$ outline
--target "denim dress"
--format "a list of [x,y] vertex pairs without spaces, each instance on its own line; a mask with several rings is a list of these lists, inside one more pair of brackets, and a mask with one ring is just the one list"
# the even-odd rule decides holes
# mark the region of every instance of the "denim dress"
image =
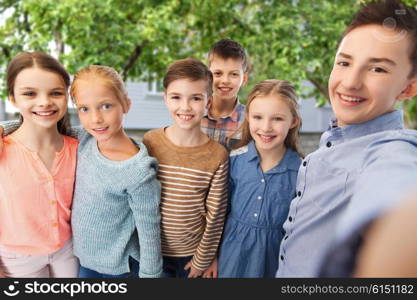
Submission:
[[219,277],[274,277],[278,267],[278,259],[280,243],[283,236],[282,225],[287,217],[290,203],[295,195],[296,179],[301,160],[297,153],[290,149],[287,149],[282,159],[278,165],[264,173],[260,165],[260,159],[253,140],[248,145],[233,151],[230,155],[230,169],[229,188],[230,192],[228,214],[219,253],[218,269]]

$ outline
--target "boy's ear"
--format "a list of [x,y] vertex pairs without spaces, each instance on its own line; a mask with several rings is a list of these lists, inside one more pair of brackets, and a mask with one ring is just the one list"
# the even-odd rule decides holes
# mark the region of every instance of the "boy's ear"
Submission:
[[248,81],[249,77],[249,73],[247,72],[246,71],[243,75],[243,81],[241,86],[244,86]]
[[167,104],[167,95],[165,91],[163,94],[164,103]]
[[410,99],[417,95],[417,76],[410,81],[406,87],[400,94],[397,98],[397,100],[401,100]]
[[206,105],[205,108],[208,109],[209,109],[209,108],[211,105],[213,97],[211,94],[209,97],[208,95],[208,100]]

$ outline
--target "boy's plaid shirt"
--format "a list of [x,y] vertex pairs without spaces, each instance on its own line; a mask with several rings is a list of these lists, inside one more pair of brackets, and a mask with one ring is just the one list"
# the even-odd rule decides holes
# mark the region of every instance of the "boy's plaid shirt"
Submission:
[[[232,113],[228,116],[217,119],[212,118],[207,111],[201,122],[201,128],[204,133],[210,137],[217,141],[224,146],[229,150],[230,150],[227,144],[227,138],[233,135],[239,128],[242,124],[244,120],[245,116],[245,106],[241,104],[237,101],[236,105]],[[235,136],[230,142],[230,147],[234,143],[240,139],[240,136]]]

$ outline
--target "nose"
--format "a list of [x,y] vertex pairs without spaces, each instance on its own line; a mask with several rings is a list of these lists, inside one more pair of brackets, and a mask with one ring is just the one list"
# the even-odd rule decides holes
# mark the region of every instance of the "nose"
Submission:
[[261,125],[261,127],[262,131],[267,132],[271,130],[272,126],[271,126],[272,124],[270,120],[266,119],[264,119]]
[[183,99],[180,103],[180,109],[183,111],[188,111],[190,108],[189,100],[187,99]]
[[230,78],[228,74],[222,74],[221,78],[219,79],[221,79],[221,83],[223,84],[227,84],[226,85],[230,83]]
[[44,94],[40,94],[38,100],[38,105],[43,106],[49,106],[51,104],[51,100],[49,96],[49,95]]
[[343,75],[342,80],[342,85],[345,89],[350,90],[357,90],[361,88],[362,84],[361,71],[356,68],[352,67],[347,69]]
[[101,113],[98,111],[94,111],[93,110],[91,119],[93,123],[101,123],[103,120]]

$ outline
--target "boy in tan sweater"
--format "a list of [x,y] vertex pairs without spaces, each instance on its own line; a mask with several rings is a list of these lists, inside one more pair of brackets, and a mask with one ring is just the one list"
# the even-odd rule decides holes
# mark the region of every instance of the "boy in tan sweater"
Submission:
[[173,122],[172,126],[149,131],[145,135],[143,140],[151,155],[157,159],[159,163],[158,178],[162,184],[161,205],[161,236],[163,260],[163,277],[199,277],[208,268],[215,257],[223,229],[227,203],[228,163],[228,154],[224,147],[204,134],[199,127],[212,92],[212,74],[204,64],[194,59],[185,59],[177,61],[170,65],[164,78],[164,99]]

